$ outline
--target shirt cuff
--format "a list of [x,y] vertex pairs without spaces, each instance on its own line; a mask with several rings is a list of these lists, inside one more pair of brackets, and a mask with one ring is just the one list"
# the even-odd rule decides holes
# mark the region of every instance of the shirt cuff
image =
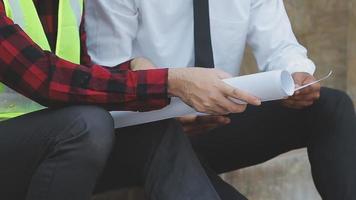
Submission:
[[312,75],[314,74],[316,68],[314,62],[309,59],[305,58],[307,59],[301,59],[289,61],[287,65],[286,70],[291,74],[298,72],[304,72],[308,73]]
[[136,93],[139,104],[144,105],[140,111],[147,111],[160,109],[166,106],[170,103],[170,99],[168,96],[168,69],[164,68],[165,69],[156,69],[137,71],[137,88]]

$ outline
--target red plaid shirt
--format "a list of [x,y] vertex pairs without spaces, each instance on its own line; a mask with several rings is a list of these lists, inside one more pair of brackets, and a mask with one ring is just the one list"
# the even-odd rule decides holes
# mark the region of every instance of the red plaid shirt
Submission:
[[[20,93],[46,106],[52,107],[57,106],[83,104],[89,104],[98,105],[110,110],[136,110],[145,111],[160,108],[166,106],[169,102],[167,95],[167,85],[168,69],[160,69],[134,72],[129,69],[129,62],[121,64],[112,68],[93,64],[87,52],[86,45],[86,37],[83,24],[83,20],[80,28],[82,45],[81,60],[82,65],[78,65],[71,63],[59,58],[51,52],[44,51],[31,40],[18,25],[15,25],[11,19],[7,18],[2,0],[0,2],[0,81]],[[58,0],[34,0],[36,6],[50,44],[51,48],[55,50],[56,40],[57,24]]]

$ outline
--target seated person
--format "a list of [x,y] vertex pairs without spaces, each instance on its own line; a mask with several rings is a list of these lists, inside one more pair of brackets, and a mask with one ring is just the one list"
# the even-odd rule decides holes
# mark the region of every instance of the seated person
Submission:
[[[0,0],[0,81],[21,94],[50,108],[0,122],[0,198],[8,200],[89,200],[92,193],[134,185],[141,185],[145,187],[146,194],[149,199],[163,199],[167,200],[180,199],[216,200],[220,199],[195,155],[180,126],[173,120],[150,124],[114,131],[112,118],[107,110],[122,110],[143,111],[162,108],[169,103],[167,90],[172,92],[186,88],[192,91],[202,93],[201,89],[194,86],[199,84],[201,73],[214,77],[219,85],[215,90],[228,96],[240,97],[255,104],[259,104],[259,100],[231,88],[223,83],[219,78],[223,73],[217,70],[198,69],[194,68],[182,70],[166,69],[155,69],[143,71],[131,71],[129,67],[138,68],[145,62],[139,59],[119,64],[112,68],[93,64],[86,51],[85,34],[82,18],[83,0],[59,1],[38,0],[26,1]],[[231,111],[242,112],[246,106],[230,104]],[[194,99],[186,94],[182,94],[181,98]],[[196,81],[185,77],[197,77]],[[212,111],[219,113],[218,109]]]
[[[260,70],[265,71],[283,69],[291,73],[297,86],[305,85],[315,80],[313,75],[315,67],[312,61],[308,59],[306,49],[298,43],[294,35],[282,0],[245,0],[241,1],[175,0],[99,0],[87,2],[87,9],[96,8],[96,12],[87,12],[88,43],[89,51],[96,63],[112,66],[135,57],[146,57],[154,63],[156,67],[182,67],[197,66],[210,68],[215,67],[225,71],[234,76],[238,75],[246,43],[252,48]],[[220,179],[218,174],[258,164],[268,160],[288,151],[306,147],[308,152],[315,184],[323,199],[356,199],[356,191],[350,188],[356,188],[356,119],[353,103],[344,92],[328,88],[321,88],[319,84],[315,84],[284,100],[265,103],[261,107],[248,106],[247,111],[239,115],[227,112],[219,117],[203,117],[191,116],[178,119],[190,137],[193,146],[204,164],[210,179],[222,199],[245,199],[239,192]],[[206,78],[199,87],[204,88],[211,80],[209,76],[200,75]],[[199,100],[207,105],[211,103],[208,101],[216,96],[212,96]],[[196,108],[196,102],[181,98],[188,104]],[[172,92],[172,96],[179,96],[187,91]],[[102,34],[106,35],[105,40],[100,39]],[[207,90],[207,94],[215,94]],[[110,53],[104,51],[110,48]]]

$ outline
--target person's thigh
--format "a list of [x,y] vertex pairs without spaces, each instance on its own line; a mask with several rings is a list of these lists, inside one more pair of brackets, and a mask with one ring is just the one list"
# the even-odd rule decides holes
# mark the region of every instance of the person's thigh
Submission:
[[5,121],[0,122],[0,198],[15,199],[25,199],[33,177],[43,160],[48,159],[48,154],[53,151],[56,144],[66,141],[68,138],[72,138],[81,133],[88,127],[82,120],[83,110],[96,110],[94,108],[83,106],[76,107],[72,107],[57,109],[47,109],[22,116]]
[[190,138],[195,149],[203,158],[207,162],[219,173],[234,170],[261,163],[281,154],[289,151],[307,146],[310,138],[317,130],[320,125],[320,111],[325,98],[330,93],[329,89],[323,88],[321,100],[310,107],[300,110],[290,109],[282,106],[280,101],[268,102],[259,107],[248,106],[246,112],[239,114],[230,115],[231,119],[231,124],[214,130],[208,133]]
[[349,96],[345,93],[337,90],[322,87],[320,99],[315,102],[313,106],[300,110],[289,109],[284,107],[278,102],[271,102],[263,104],[260,108],[253,107],[249,107],[245,113],[241,114],[231,115],[232,121],[230,125],[214,130],[204,135],[197,136],[191,138],[194,147],[198,153],[202,155],[202,160],[212,167],[217,173],[221,173],[257,164],[268,160],[282,153],[295,149],[303,147],[307,147],[312,171],[312,175],[316,186],[323,199],[355,199],[355,194],[356,176],[355,170],[356,166],[356,119],[354,106]]

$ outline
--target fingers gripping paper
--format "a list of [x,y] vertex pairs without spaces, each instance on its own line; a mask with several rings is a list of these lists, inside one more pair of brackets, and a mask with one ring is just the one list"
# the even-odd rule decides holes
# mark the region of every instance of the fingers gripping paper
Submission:
[[[260,98],[263,101],[268,101],[282,99],[289,96],[293,95],[295,87],[293,79],[290,74],[286,71],[269,71],[271,72],[266,72],[237,77],[229,79],[224,80],[224,82],[234,87],[247,92],[250,94]],[[193,114],[197,114],[201,115],[204,113],[199,113],[189,106],[181,101],[179,98],[172,98],[171,104],[164,108],[160,110],[145,112],[111,112],[115,122],[115,127],[118,128],[130,126],[152,122],[182,116]],[[239,103],[244,103],[238,100],[233,100]]]

